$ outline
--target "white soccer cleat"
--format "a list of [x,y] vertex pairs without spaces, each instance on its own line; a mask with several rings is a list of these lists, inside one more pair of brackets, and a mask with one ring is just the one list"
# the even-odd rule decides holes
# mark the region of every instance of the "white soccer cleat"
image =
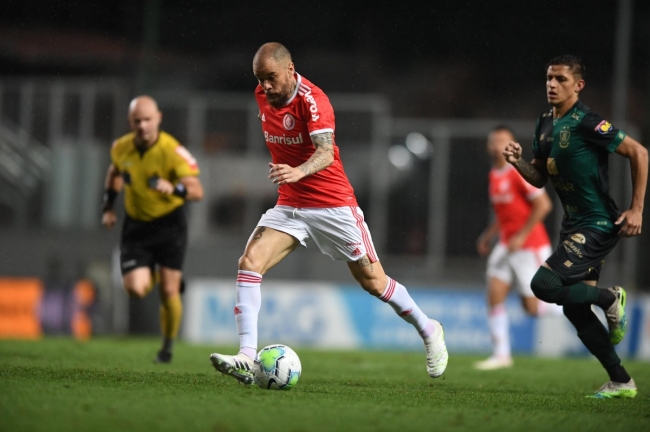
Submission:
[[231,376],[240,382],[246,385],[252,385],[254,381],[253,367],[254,361],[244,354],[238,354],[233,356],[214,353],[210,355],[210,360],[214,368],[219,372],[227,376]]
[[485,371],[490,370],[496,370],[498,369],[509,368],[513,366],[513,361],[511,357],[499,357],[493,356],[484,360],[474,363],[473,367],[477,370],[481,370]]
[[444,330],[442,324],[437,321],[432,319],[432,321],[437,330],[431,335],[424,339],[424,344],[427,358],[426,359],[427,371],[430,377],[437,378],[443,374],[448,364],[448,354],[444,339]]

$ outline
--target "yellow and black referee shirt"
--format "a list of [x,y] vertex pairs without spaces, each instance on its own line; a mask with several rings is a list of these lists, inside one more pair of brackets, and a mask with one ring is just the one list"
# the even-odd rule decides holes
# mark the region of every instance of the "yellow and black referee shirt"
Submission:
[[113,164],[121,174],[124,180],[125,198],[125,210],[129,217],[141,221],[148,222],[167,214],[184,204],[184,199],[174,195],[167,195],[154,190],[149,187],[150,178],[157,177],[165,179],[174,184],[178,182],[180,178],[188,176],[197,176],[200,172],[196,161],[185,147],[180,144],[176,139],[166,132],[160,131],[157,141],[144,152],[139,151],[134,142],[135,133],[129,133],[117,139],[113,144],[111,151],[111,159]]

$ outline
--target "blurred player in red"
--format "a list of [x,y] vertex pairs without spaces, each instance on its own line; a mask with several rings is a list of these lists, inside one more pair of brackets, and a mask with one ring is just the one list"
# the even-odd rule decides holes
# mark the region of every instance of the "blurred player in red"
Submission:
[[264,274],[300,246],[312,245],[333,259],[346,261],[353,276],[364,290],[390,305],[401,318],[413,325],[422,338],[425,346],[427,373],[434,378],[442,375],[447,365],[448,357],[442,325],[437,321],[428,318],[411,298],[405,287],[386,275],[378,258],[362,212],[343,168],[334,136],[335,129],[334,112],[329,100],[323,91],[296,72],[289,51],[280,43],[268,43],[260,47],[253,59],[253,71],[259,83],[255,92],[259,110],[259,118],[266,143],[272,157],[268,179],[278,186],[278,204],[263,215],[247,243],[243,256],[239,260],[236,293],[235,317],[240,341],[239,353],[233,356],[214,353],[209,357],[216,370],[246,384],[253,383],[252,367],[257,348],[257,324],[261,301],[260,285]]
[[[488,135],[487,150],[492,160],[492,168],[489,174],[489,195],[496,218],[482,233],[477,242],[478,253],[482,256],[489,256],[487,267],[488,299],[488,324],[493,346],[493,353],[488,359],[475,363],[474,368],[481,370],[490,370],[508,367],[513,365],[509,336],[509,325],[505,302],[510,289],[513,285],[521,297],[523,307],[529,315],[538,316],[554,310],[561,314],[561,310],[557,305],[544,303],[536,298],[531,289],[530,282],[540,265],[547,259],[551,252],[551,248],[548,235],[542,221],[552,209],[552,203],[544,189],[538,189],[526,182],[512,165],[508,164],[502,153],[508,142],[515,140],[511,130],[505,126],[496,126]],[[498,234],[499,240],[490,253],[490,247],[493,240]]]

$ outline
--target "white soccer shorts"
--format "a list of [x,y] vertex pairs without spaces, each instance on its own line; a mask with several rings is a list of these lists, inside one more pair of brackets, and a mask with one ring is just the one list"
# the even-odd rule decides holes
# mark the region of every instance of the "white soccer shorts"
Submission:
[[500,242],[495,245],[488,259],[486,275],[488,279],[492,277],[496,278],[514,287],[521,296],[526,297],[534,297],[530,284],[533,277],[539,268],[551,254],[552,250],[550,245],[532,249],[521,249],[509,254],[507,246]]
[[306,208],[298,208],[287,206],[277,206],[267,211],[261,218],[257,225],[266,227],[289,234],[298,240],[302,246],[306,247],[310,241],[316,245],[322,253],[336,260],[357,261],[367,254],[370,262],[376,262],[378,259],[367,224],[365,222],[362,210],[358,207]]

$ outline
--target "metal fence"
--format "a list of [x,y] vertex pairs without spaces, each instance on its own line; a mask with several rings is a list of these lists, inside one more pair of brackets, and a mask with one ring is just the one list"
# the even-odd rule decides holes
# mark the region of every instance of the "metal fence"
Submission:
[[[512,128],[530,155],[529,144],[535,122],[506,119],[484,120],[417,119],[393,117],[387,100],[380,95],[358,94],[331,94],[330,98],[336,113],[336,138],[344,165],[368,221],[378,252],[402,266],[404,272],[421,279],[439,276],[452,260],[467,260],[476,265],[475,240],[490,218],[487,188],[489,161],[485,149],[485,135],[495,124],[506,124]],[[127,131],[128,87],[122,82],[110,79],[74,80],[41,79],[0,79],[0,192],[3,198],[0,210],[0,224],[5,228],[25,227],[25,221],[40,229],[68,229],[82,234],[100,231],[99,207],[111,141]],[[220,93],[160,90],[150,93],[158,100],[163,116],[162,128],[178,138],[198,159],[205,190],[205,201],[189,206],[191,249],[208,250],[213,246],[240,251],[263,211],[272,206],[276,198],[276,188],[266,179],[269,156],[264,144],[253,93]],[[636,270],[634,241],[617,256],[622,265],[615,272],[629,280]],[[557,233],[562,209],[557,204],[555,214],[546,222],[552,233]],[[20,187],[21,173],[31,173],[32,179],[24,178],[29,187]],[[626,187],[616,192],[622,199],[629,195],[629,183]],[[629,176],[624,166],[617,172],[619,177]]]

